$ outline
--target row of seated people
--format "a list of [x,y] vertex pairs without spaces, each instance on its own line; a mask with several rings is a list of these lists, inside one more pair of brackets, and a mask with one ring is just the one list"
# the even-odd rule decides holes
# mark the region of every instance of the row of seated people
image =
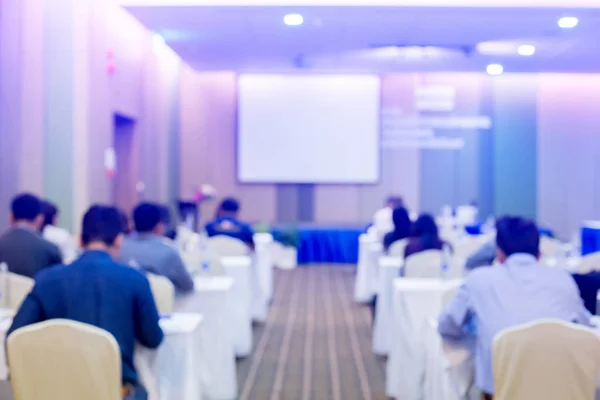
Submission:
[[[16,196],[11,205],[11,228],[0,239],[0,263],[7,263],[10,272],[36,279],[34,288],[23,302],[15,317],[7,336],[19,328],[46,320],[59,318],[74,320],[104,329],[116,338],[122,357],[123,388],[127,399],[146,399],[148,393],[139,385],[133,362],[134,344],[137,342],[149,348],[155,348],[161,343],[163,335],[158,324],[159,314],[145,272],[152,272],[170,278],[179,294],[193,290],[194,283],[177,250],[165,237],[164,213],[160,205],[148,203],[139,204],[133,211],[134,231],[127,235],[127,222],[118,208],[98,205],[91,207],[84,216],[81,227],[81,255],[71,263],[63,265],[61,252],[57,246],[41,235],[43,202],[31,194]],[[230,234],[235,237],[251,238],[251,229],[235,219],[239,205],[234,199],[227,199],[221,207],[224,211],[215,222],[209,224],[209,235]]]

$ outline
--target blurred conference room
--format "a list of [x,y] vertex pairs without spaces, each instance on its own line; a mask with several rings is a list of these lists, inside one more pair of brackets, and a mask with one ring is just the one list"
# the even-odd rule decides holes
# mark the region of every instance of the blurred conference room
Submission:
[[600,2],[585,0],[0,0],[0,333],[0,400],[261,400],[330,400],[599,399],[600,393],[600,217]]

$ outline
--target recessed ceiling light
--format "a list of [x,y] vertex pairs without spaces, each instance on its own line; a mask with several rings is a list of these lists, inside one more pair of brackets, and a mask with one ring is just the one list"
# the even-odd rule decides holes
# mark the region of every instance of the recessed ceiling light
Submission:
[[288,14],[284,16],[284,23],[289,26],[298,26],[303,24],[304,20],[302,15],[298,14]]
[[502,65],[498,64],[489,64],[486,69],[486,70],[489,75],[493,75],[495,76],[500,75],[502,74],[504,70]]
[[578,18],[574,17],[563,17],[558,20],[558,25],[560,28],[567,29],[573,28],[577,26],[579,22]]
[[520,45],[517,50],[517,53],[522,56],[530,56],[534,54],[535,54],[536,49],[535,46],[526,44],[524,45]]

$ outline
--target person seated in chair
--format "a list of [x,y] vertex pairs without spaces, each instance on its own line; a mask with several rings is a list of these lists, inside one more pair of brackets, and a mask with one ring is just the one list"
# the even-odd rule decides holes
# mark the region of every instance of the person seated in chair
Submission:
[[439,318],[438,331],[445,339],[460,340],[474,334],[476,343],[475,356],[475,375],[476,385],[485,393],[484,398],[491,398],[494,392],[494,384],[492,370],[492,345],[494,337],[500,332],[508,328],[546,318],[589,325],[590,316],[584,306],[573,278],[564,270],[542,266],[538,263],[539,255],[539,234],[535,223],[520,218],[508,217],[499,221],[497,225],[497,258],[501,265],[477,268],[470,273]]
[[139,272],[129,267],[117,264],[113,259],[118,253],[122,239],[122,230],[120,217],[116,207],[92,206],[83,217],[81,244],[84,249],[83,255],[69,266],[62,266],[43,270],[36,277],[34,287],[22,304],[15,317],[7,336],[21,327],[52,319],[67,319],[95,326],[105,330],[114,336],[119,346],[122,360],[122,371],[123,394],[126,399],[137,400],[147,400],[146,390],[139,384],[133,359],[136,342],[148,348],[157,348],[163,340],[163,333],[159,325],[159,316],[148,280]]
[[44,238],[59,247],[62,254],[63,262],[68,264],[76,259],[78,250],[75,244],[75,240],[67,230],[57,226],[59,211],[56,205],[48,201],[43,201],[42,206],[43,222],[40,230]]
[[430,214],[422,214],[413,225],[411,234],[407,245],[405,249],[405,258],[417,253],[432,250],[442,250],[446,243],[439,238],[438,228],[434,219]]
[[31,278],[41,270],[63,262],[60,249],[52,243],[44,239],[39,232],[43,219],[41,202],[36,196],[29,194],[21,194],[12,200],[10,221],[12,226],[5,234],[0,237],[0,263],[6,263],[10,272]]
[[195,288],[193,280],[176,248],[167,242],[164,237],[164,225],[162,221],[163,213],[160,206],[152,203],[142,203],[135,208],[133,215],[136,235],[131,235],[125,239],[120,254],[120,262],[133,267],[139,267],[149,272],[164,276],[170,280],[179,294],[190,292]]
[[398,207],[393,210],[392,218],[393,218],[394,229],[390,232],[385,235],[383,241],[384,250],[387,252],[393,243],[407,238],[410,236],[412,228],[412,222],[410,218],[409,214],[406,208],[402,207]]
[[205,229],[208,236],[211,237],[222,235],[228,236],[240,240],[253,249],[254,245],[253,237],[254,233],[250,225],[244,223],[238,220],[238,216],[240,208],[240,204],[236,199],[230,198],[225,198],[219,207],[215,220],[207,224]]

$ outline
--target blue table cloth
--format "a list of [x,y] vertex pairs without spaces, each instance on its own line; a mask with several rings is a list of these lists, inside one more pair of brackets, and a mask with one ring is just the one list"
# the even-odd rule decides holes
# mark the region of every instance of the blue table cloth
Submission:
[[[473,235],[478,235],[483,233],[482,226],[481,224],[477,224],[473,225],[469,225],[465,226],[465,230],[468,234]],[[554,237],[553,232],[550,230],[546,228],[539,228],[539,231],[540,235],[551,237]]]
[[586,255],[592,253],[600,251],[600,227],[583,226],[581,230],[581,243],[582,255]]
[[[332,263],[335,264],[357,264],[358,260],[359,235],[364,232],[364,227],[327,227],[301,226],[297,228],[299,237],[298,254],[298,264]],[[271,230],[276,240],[284,230],[276,228]]]

